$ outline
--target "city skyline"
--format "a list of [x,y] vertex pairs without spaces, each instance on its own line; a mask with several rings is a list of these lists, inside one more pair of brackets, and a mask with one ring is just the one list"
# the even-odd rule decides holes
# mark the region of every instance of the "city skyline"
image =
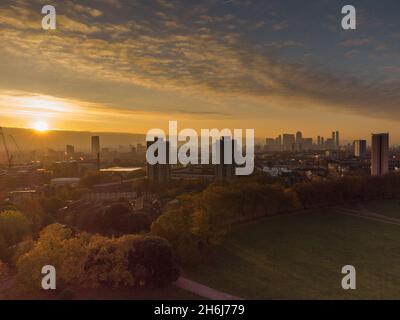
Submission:
[[391,132],[392,142],[400,141],[400,131],[397,126],[399,97],[398,20],[395,13],[400,9],[397,1],[385,0],[385,10],[380,10],[381,4],[371,1],[352,1],[357,10],[358,30],[344,31],[340,27],[342,1],[311,1],[306,4],[289,1],[265,3],[261,1],[193,1],[184,3],[162,1],[135,2],[102,0],[85,2],[84,6],[75,1],[54,1],[57,12],[57,30],[45,31],[41,29],[40,1],[2,1],[0,6],[2,47],[0,51],[0,122],[2,126],[32,128],[42,132],[51,129],[80,131],[144,133],[153,128],[166,128],[168,120],[176,119],[186,128],[254,128],[259,139],[285,131],[296,131],[299,126],[307,128],[307,136],[329,135],[323,133],[325,128],[336,127],[343,133],[343,140],[363,139],[373,132]]
[[[112,148],[128,147],[132,144],[146,144],[146,134],[121,132],[81,131],[57,130],[49,130],[45,132],[30,128],[11,128],[3,127],[6,131],[6,142],[15,148],[15,144],[11,137],[12,135],[18,142],[19,147],[24,150],[43,150],[50,148],[59,150],[64,149],[66,145],[72,146],[79,150],[91,151],[92,146],[90,140],[92,136],[99,136],[104,142],[103,147]],[[262,145],[268,144],[268,140],[275,140],[274,141],[285,134],[296,136],[296,132],[302,134],[302,138],[306,144],[311,144],[315,146],[326,146],[330,148],[330,140],[331,130],[327,129],[325,134],[319,134],[313,137],[301,129],[297,129],[294,133],[288,130],[265,137],[255,135],[255,145]],[[362,136],[342,138],[342,131],[338,130],[340,133],[340,146],[346,146],[351,145],[357,141],[366,141],[366,146],[371,147],[372,143],[371,135],[380,132],[371,132],[366,136]],[[390,133],[391,137],[390,142],[390,147],[398,147],[399,143],[392,138],[392,134]],[[0,154],[4,153],[4,147],[0,142]]]

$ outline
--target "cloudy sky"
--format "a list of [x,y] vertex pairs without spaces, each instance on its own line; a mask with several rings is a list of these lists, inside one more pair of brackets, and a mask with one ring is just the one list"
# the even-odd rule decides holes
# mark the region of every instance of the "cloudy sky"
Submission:
[[[18,0],[0,0],[0,126],[31,127],[40,120],[53,129],[81,130],[144,133],[153,128],[166,128],[169,120],[179,120],[179,127],[206,128],[254,128],[258,137],[272,136],[301,129],[306,136],[329,135],[332,130],[340,130],[345,139],[366,138],[374,131],[390,131],[393,143],[400,143],[400,4],[397,0],[374,1],[294,0],[205,0],[201,1],[147,0],[26,1]],[[57,8],[57,30],[44,31],[41,27],[41,7],[48,3]],[[357,30],[342,30],[341,25],[341,7],[351,3],[357,8]]]

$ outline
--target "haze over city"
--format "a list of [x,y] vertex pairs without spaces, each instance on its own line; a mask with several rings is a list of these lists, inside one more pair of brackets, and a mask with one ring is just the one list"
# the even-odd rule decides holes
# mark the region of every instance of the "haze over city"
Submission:
[[343,140],[369,139],[372,132],[391,132],[391,142],[397,144],[400,140],[399,121],[400,83],[398,1],[386,1],[384,8],[377,1],[353,1],[357,8],[358,30],[344,31],[340,25],[342,1],[308,1],[304,3],[289,1],[270,2],[260,1],[126,1],[120,0],[86,1],[84,5],[76,1],[53,1],[57,11],[57,30],[43,31],[40,24],[43,1],[4,1],[0,5],[1,46],[0,51],[0,122],[1,126],[60,130],[145,133],[152,128],[167,128],[168,120],[178,120],[182,127],[201,128],[254,128],[258,138],[303,130],[307,136],[329,135],[330,130],[340,129]]

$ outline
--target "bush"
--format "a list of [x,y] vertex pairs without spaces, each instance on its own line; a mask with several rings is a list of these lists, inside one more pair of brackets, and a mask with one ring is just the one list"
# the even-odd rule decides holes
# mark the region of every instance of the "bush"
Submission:
[[132,248],[129,252],[128,257],[128,269],[135,279],[135,283],[141,286],[154,287],[163,287],[178,279],[180,272],[172,252],[172,248],[168,242],[163,238],[151,236],[144,236],[142,237],[137,237],[133,239]]

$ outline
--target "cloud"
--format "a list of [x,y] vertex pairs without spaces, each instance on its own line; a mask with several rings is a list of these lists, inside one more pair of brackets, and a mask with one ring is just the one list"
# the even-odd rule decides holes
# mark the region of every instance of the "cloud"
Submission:
[[281,49],[285,48],[302,47],[305,45],[301,42],[289,40],[284,40],[286,41],[276,41],[272,42],[269,44],[267,45],[273,48]]
[[[183,95],[189,92],[218,100],[237,98],[290,108],[322,108],[344,112],[359,113],[389,118],[400,117],[398,106],[400,96],[398,83],[333,73],[312,65],[297,63],[291,59],[270,53],[270,49],[301,48],[308,49],[303,42],[287,39],[259,43],[252,41],[242,29],[243,23],[232,13],[211,14],[205,6],[186,6],[179,2],[154,1],[148,4],[142,1],[139,12],[135,2],[129,2],[133,7],[127,7],[126,17],[132,15],[132,19],[116,19],[114,15],[98,8],[91,1],[84,7],[72,2],[68,5],[71,15],[59,14],[59,29],[49,34],[38,28],[38,15],[30,6],[12,7],[0,7],[0,13],[6,13],[6,19],[0,21],[3,27],[0,39],[3,44],[0,54],[11,56],[17,61],[31,62],[31,73],[53,74],[55,70],[64,70],[59,79],[70,77],[71,83],[82,83],[86,81],[106,81],[116,87],[130,85],[157,91],[171,91]],[[371,43],[371,37],[344,40],[341,47],[359,47]],[[188,114],[220,115],[226,113],[216,110],[194,111],[190,108],[184,111]],[[278,31],[288,28],[289,20],[283,20],[272,25],[273,30]],[[121,1],[101,0],[106,5],[122,5]],[[358,52],[350,49],[344,56],[351,58]],[[113,107],[117,107],[119,97],[115,97],[116,101]],[[174,111],[179,112],[185,109],[177,107]],[[133,93],[130,97],[133,104],[135,97]],[[129,108],[129,102],[120,108]],[[23,24],[20,19],[21,14],[24,18]],[[57,7],[62,9],[61,1]],[[48,86],[55,86],[49,81]]]
[[103,12],[97,9],[96,9],[78,4],[71,2],[66,4],[69,5],[71,9],[71,11],[80,13],[88,15],[95,18],[99,17],[103,15]]
[[348,39],[340,43],[340,46],[345,47],[353,47],[364,46],[370,44],[373,40],[373,38],[371,37],[365,37],[367,38],[362,38]]
[[272,29],[276,31],[284,30],[285,29],[289,27],[289,22],[287,20],[283,20],[277,23],[273,24]]

